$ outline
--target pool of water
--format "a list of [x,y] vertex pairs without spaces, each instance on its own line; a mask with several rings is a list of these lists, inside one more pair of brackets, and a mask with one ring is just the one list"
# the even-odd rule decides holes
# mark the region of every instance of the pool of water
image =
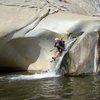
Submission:
[[75,77],[59,76],[45,77],[35,78],[31,78],[35,76],[33,74],[25,73],[12,73],[14,74],[10,74],[0,75],[0,100],[100,100],[100,76],[98,75],[92,76],[94,75],[86,76]]

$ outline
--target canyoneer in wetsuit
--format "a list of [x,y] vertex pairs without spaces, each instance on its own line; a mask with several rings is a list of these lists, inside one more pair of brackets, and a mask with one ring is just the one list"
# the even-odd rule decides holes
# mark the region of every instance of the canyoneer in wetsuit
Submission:
[[[59,38],[55,38],[55,42],[54,47],[56,47],[57,51],[56,49],[55,56],[51,58],[54,60],[56,60],[56,58],[60,56],[65,49],[65,42],[62,37],[60,40]],[[52,62],[52,61],[51,60],[51,62]]]

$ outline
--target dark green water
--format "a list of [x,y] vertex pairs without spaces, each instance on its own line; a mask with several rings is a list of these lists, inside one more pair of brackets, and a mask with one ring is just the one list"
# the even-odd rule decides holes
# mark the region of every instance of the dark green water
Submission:
[[20,78],[15,80],[9,79],[12,77],[16,75],[17,74],[13,74],[9,75],[1,75],[0,82],[0,100],[100,100],[100,76],[96,75],[96,76],[91,75],[93,76],[71,77],[67,77],[63,76],[57,77],[48,78],[38,79],[31,79],[33,78],[28,79],[28,76],[26,79],[22,79]]

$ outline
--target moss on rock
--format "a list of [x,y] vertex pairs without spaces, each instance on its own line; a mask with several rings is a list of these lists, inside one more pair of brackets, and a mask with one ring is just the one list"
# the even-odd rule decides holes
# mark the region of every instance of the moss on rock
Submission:
[[64,74],[68,74],[69,72],[69,68],[71,61],[71,59],[68,51],[63,58],[61,65],[58,71],[58,73]]

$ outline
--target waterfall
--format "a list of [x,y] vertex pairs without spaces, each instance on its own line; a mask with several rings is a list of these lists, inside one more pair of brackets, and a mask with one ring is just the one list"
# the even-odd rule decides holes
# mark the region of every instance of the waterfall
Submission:
[[58,59],[52,63],[49,63],[50,69],[49,70],[45,72],[37,73],[30,75],[21,75],[9,76],[8,79],[11,80],[33,80],[45,78],[55,77],[59,77],[60,75],[57,74],[58,69],[59,70],[62,60],[64,56],[68,51],[69,49],[72,45],[76,39],[73,39],[69,38],[67,42],[68,43],[65,43],[66,48],[65,49],[65,50],[60,57],[56,58]]
[[69,38],[67,42],[65,44],[65,50],[60,57],[57,58],[56,61],[55,60],[48,71],[48,73],[55,73],[56,74],[60,67],[62,60],[64,56],[68,51],[70,47],[71,47],[73,43],[76,39],[73,39]]
[[94,71],[92,71],[96,73],[98,69],[97,68],[97,53],[98,55],[97,50],[97,45],[95,46],[94,57]]

